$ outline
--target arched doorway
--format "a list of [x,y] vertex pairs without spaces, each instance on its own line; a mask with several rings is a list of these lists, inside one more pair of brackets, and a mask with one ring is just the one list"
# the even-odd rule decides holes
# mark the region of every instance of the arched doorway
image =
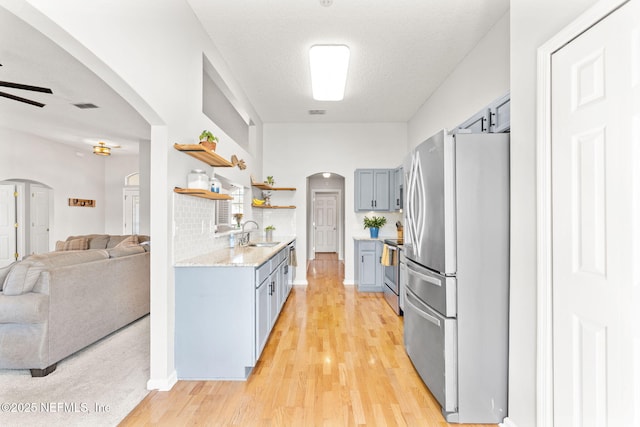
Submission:
[[50,237],[53,224],[53,215],[52,202],[53,192],[52,188],[41,182],[25,179],[11,179],[0,182],[0,268],[31,254],[42,253],[50,251]]
[[343,176],[329,172],[320,172],[307,177],[307,246],[308,259],[316,259],[316,253],[336,253],[339,260],[344,260],[344,197],[345,180]]

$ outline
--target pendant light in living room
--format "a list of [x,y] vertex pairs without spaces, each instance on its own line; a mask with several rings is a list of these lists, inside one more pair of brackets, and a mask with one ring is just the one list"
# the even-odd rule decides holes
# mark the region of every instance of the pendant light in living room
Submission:
[[110,156],[111,154],[111,148],[107,146],[104,142],[98,142],[98,145],[94,146],[93,147],[93,153],[97,155],[104,156]]

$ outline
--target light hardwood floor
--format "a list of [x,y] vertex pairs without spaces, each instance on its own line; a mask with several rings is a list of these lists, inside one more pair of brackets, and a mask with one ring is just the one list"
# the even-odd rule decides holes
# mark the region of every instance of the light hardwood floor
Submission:
[[216,381],[180,381],[168,392],[152,391],[123,421],[120,426],[179,425],[234,426],[455,426],[444,421],[437,403],[415,371],[403,347],[403,320],[394,313],[380,294],[358,293],[353,286],[343,286],[344,267],[334,254],[320,254],[308,267],[308,287],[295,287],[282,311],[258,364],[246,382]]

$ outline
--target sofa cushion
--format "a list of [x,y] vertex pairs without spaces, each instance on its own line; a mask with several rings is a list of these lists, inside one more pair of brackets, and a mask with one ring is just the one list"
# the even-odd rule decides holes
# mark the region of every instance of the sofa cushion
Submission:
[[146,252],[142,246],[136,244],[132,246],[118,246],[114,248],[108,249],[107,250],[109,253],[110,258],[115,258],[132,255]]
[[108,258],[108,254],[106,250],[78,250],[74,251],[52,252],[32,255],[29,259],[30,262],[48,268],[53,268],[89,262],[95,261]]
[[86,250],[89,249],[89,239],[85,236],[72,239],[68,239],[67,241],[63,242],[60,241],[56,242],[56,251],[82,250]]
[[6,277],[3,286],[3,293],[7,296],[19,295],[23,293],[31,290],[35,281],[31,284],[31,289],[25,289],[27,276],[32,263],[29,261],[22,261],[13,266]]
[[7,276],[13,267],[16,263],[17,262],[14,262],[2,268],[0,268],[0,291],[2,291],[4,282]]
[[120,243],[129,237],[131,237],[131,235],[112,235],[109,237],[109,241],[107,245],[106,249],[110,249],[115,247]]
[[0,324],[34,324],[46,321],[48,314],[48,296],[42,294],[32,293],[28,293],[17,298],[12,296],[7,296],[0,294]]

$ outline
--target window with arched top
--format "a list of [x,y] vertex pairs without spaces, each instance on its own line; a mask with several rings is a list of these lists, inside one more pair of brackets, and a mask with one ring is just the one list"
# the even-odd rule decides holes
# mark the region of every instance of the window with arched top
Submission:
[[125,186],[139,186],[140,180],[140,175],[139,171],[134,173],[130,174],[125,177]]

